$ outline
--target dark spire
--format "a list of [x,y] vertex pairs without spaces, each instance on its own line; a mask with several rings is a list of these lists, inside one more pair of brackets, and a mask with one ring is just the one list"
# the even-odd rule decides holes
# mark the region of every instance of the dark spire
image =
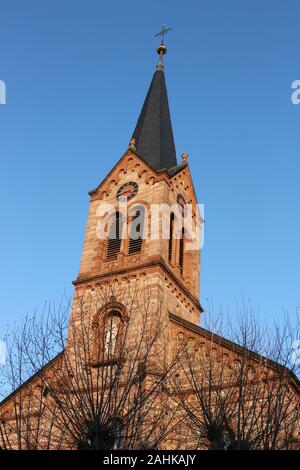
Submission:
[[159,60],[143,106],[135,129],[132,137],[137,142],[135,143],[137,154],[144,160],[157,170],[173,168],[177,163],[176,158],[176,152],[174,143],[172,127],[169,109],[166,85],[164,73],[163,56],[166,52],[166,48],[162,43],[157,49],[159,56]]

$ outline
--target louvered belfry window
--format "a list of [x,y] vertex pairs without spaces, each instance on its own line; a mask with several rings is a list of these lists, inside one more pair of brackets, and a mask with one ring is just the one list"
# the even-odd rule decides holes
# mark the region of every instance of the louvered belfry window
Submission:
[[121,247],[123,222],[121,212],[116,212],[111,219],[107,244],[107,248],[106,259],[108,260],[112,260],[116,259]]
[[181,275],[183,271],[184,257],[184,229],[183,227],[180,240],[179,251],[179,264]]
[[136,206],[131,212],[130,230],[129,250],[129,254],[141,253],[143,238],[144,226],[144,218],[145,212],[143,206]]
[[168,258],[169,262],[173,261],[172,260],[173,252],[173,245],[174,227],[174,219],[175,217],[173,212],[170,216],[170,224],[169,237],[169,241]]

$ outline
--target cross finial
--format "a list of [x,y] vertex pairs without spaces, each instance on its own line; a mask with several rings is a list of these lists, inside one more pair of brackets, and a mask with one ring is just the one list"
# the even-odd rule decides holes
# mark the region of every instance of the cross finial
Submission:
[[161,37],[161,44],[164,44],[164,39],[167,33],[171,30],[172,30],[172,27],[166,27],[165,23],[162,27],[162,28],[156,35],[155,33],[155,37]]

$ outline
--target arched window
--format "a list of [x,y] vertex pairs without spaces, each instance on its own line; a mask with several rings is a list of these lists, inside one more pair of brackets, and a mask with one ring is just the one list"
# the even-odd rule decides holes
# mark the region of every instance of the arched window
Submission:
[[109,363],[112,361],[114,362],[120,358],[124,344],[122,342],[126,333],[126,327],[128,318],[126,314],[126,310],[122,303],[117,302],[113,295],[110,300],[110,301],[101,308],[94,317],[92,325],[94,340],[94,342],[91,353],[91,364],[96,365]]
[[116,355],[117,349],[118,340],[120,339],[120,333],[122,321],[119,312],[112,311],[106,319],[104,323],[104,332],[103,347],[103,351],[106,357],[106,358],[110,358]]
[[179,247],[179,266],[181,274],[183,273],[184,255],[184,228],[182,228],[182,230]]
[[112,260],[116,259],[119,252],[120,252],[122,236],[123,222],[122,214],[120,212],[116,212],[112,217],[110,223],[107,247],[106,260]]
[[171,213],[170,218],[170,225],[169,238],[169,242],[168,257],[170,263],[172,261],[173,251],[173,245],[174,227],[174,217],[175,219],[174,213]]
[[129,236],[130,237],[129,242],[129,248],[128,253],[131,254],[140,253],[142,248],[143,235],[144,229],[144,221],[145,211],[143,206],[135,206],[131,211],[130,231]]

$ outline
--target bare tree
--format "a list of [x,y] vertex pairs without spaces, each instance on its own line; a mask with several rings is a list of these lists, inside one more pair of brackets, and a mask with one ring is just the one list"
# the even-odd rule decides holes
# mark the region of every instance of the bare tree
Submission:
[[2,373],[2,383],[9,384],[13,394],[0,405],[0,443],[1,448],[36,449],[123,449],[158,448],[169,432],[174,431],[175,407],[170,413],[164,388],[165,381],[175,372],[177,360],[167,361],[165,347],[165,320],[162,307],[151,300],[151,289],[139,284],[126,290],[107,284],[76,294],[68,326],[68,305],[60,307],[58,313],[51,308],[40,319],[36,316],[26,319],[21,328],[12,331],[6,339],[8,344],[8,362]]
[[300,385],[296,376],[297,366],[292,360],[294,340],[299,338],[299,326],[297,322],[291,325],[287,316],[281,325],[274,325],[274,329],[260,326],[250,306],[244,304],[236,318],[225,319],[220,313],[216,322],[210,317],[210,329],[199,328],[199,335],[180,335],[179,340],[182,353],[179,359],[181,363],[180,372],[172,377],[172,391],[173,399],[183,414],[190,430],[188,448],[225,450],[258,449],[272,450],[279,449],[300,449],[299,425],[300,421]]
[[[299,449],[299,386],[296,363],[292,361],[294,340],[299,338],[298,323],[291,325],[288,319],[273,328],[260,326],[251,309],[244,305],[234,321],[232,317],[226,320],[219,312],[216,322],[207,312],[208,328],[186,325],[183,331],[177,326],[178,332],[169,329],[164,307],[151,299],[151,287],[137,283],[125,289],[110,283],[76,291],[70,319],[68,302],[57,309],[47,305],[41,316],[27,317],[20,327],[12,329],[6,339],[8,350],[8,362],[1,370],[2,395],[10,394],[0,405],[0,448],[5,449],[153,449],[161,448],[186,449]],[[176,345],[169,340],[175,336]]]
[[[0,405],[0,449],[36,449],[39,443],[43,449],[56,448],[56,444],[53,441],[53,431],[57,410],[56,406],[49,408],[47,400],[47,392],[42,379],[42,374],[46,375],[53,363],[57,363],[62,355],[62,346],[66,337],[69,313],[69,302],[65,306],[62,302],[56,309],[55,305],[46,304],[41,314],[27,315],[23,321],[18,325],[9,329],[3,340],[6,346],[6,363],[0,369],[0,396],[3,400]],[[47,411],[47,425],[45,421],[45,415]],[[57,429],[56,434],[60,433]]]

